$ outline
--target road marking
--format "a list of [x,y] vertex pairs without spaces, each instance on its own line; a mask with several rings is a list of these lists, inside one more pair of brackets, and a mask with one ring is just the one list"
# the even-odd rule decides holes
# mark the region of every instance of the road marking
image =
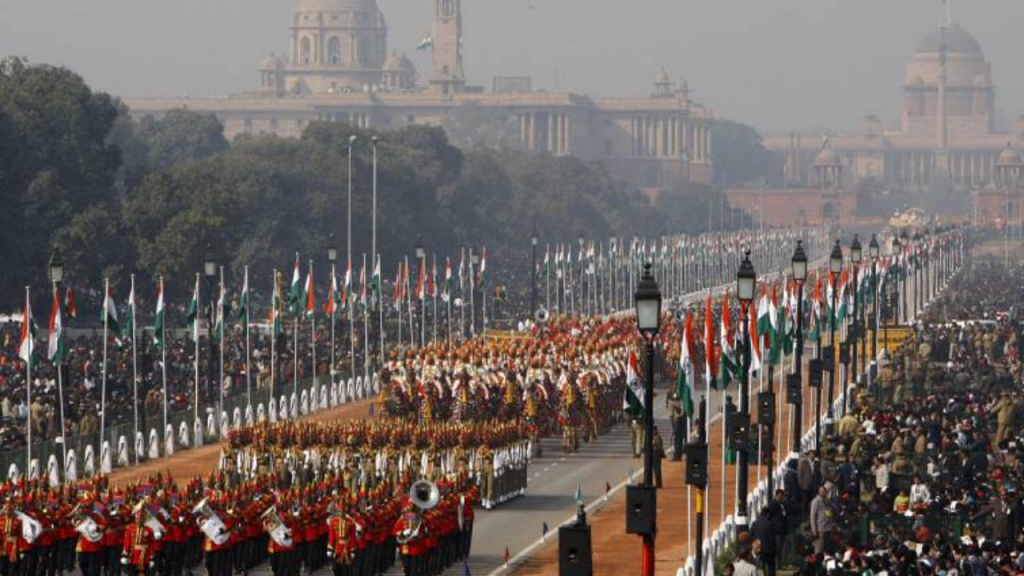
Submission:
[[[510,559],[506,566],[502,566],[490,572],[488,576],[498,576],[502,574],[508,573],[514,569],[526,559],[533,555],[537,550],[548,542],[547,537],[543,537],[536,540]],[[631,482],[634,477],[639,476],[642,472],[642,470],[632,474],[630,478],[621,482],[612,488],[607,494],[609,497],[614,495],[625,487],[627,483]],[[598,508],[606,504],[604,496],[603,496],[592,501],[585,509],[588,514],[592,513]],[[575,514],[562,522],[548,532],[557,534],[557,529],[576,521]]]

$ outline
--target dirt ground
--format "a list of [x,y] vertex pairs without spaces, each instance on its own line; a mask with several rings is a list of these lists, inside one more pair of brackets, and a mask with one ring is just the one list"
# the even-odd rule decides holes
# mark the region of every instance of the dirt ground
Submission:
[[[224,441],[194,449],[179,452],[170,458],[165,458],[144,463],[137,466],[117,469],[110,475],[111,483],[117,487],[139,480],[143,480],[159,472],[171,472],[175,478],[182,479],[200,475],[208,475],[217,465]],[[366,399],[346,404],[324,411],[305,416],[302,420],[323,421],[342,421],[357,418],[372,418],[369,414],[371,400]]]

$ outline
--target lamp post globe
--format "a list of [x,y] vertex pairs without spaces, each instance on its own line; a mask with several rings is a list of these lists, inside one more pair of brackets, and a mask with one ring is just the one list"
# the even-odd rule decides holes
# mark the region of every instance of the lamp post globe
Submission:
[[330,232],[329,237],[329,241],[327,250],[327,254],[329,263],[333,265],[336,264],[337,260],[338,251],[334,241],[334,234]]
[[874,263],[879,259],[880,249],[876,234],[872,234],[871,240],[869,244],[869,257]]
[[205,276],[210,280],[216,276],[218,268],[218,264],[214,256],[212,244],[207,244],[203,267]]
[[793,276],[795,281],[801,284],[806,281],[808,272],[808,259],[805,251],[802,245],[802,240],[798,240],[796,248],[791,259],[791,265]]
[[831,273],[838,274],[842,271],[843,263],[843,251],[839,240],[836,240],[830,255],[829,268]]
[[750,249],[745,251],[743,260],[737,274],[737,297],[744,305],[748,304],[753,300],[757,282],[756,273],[750,259]]
[[49,276],[52,283],[59,284],[63,281],[64,271],[64,265],[60,248],[55,246],[49,261]]
[[635,296],[635,302],[638,330],[647,337],[651,337],[657,334],[660,328],[662,297],[658,286],[653,276],[650,263],[645,263],[643,275],[639,282]]
[[859,264],[862,259],[862,247],[859,239],[859,235],[855,234],[853,241],[851,245],[851,255],[850,253],[851,262],[855,264]]
[[415,248],[415,252],[416,258],[421,260],[425,258],[425,249],[423,240],[422,236],[419,236]]

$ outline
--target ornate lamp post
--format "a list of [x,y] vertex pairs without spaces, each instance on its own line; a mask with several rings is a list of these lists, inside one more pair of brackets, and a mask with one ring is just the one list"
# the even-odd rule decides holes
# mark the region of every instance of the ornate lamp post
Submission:
[[[751,347],[749,329],[748,308],[754,297],[757,280],[756,272],[750,260],[750,250],[747,249],[737,274],[737,297],[741,304],[740,315],[740,322],[743,332],[743,367],[740,379],[740,402],[738,415],[740,419],[749,422],[749,373],[751,361]],[[737,533],[748,530],[747,492],[749,455],[746,438],[738,443],[738,475],[736,509],[736,527]],[[746,433],[746,426],[742,432]]]
[[531,319],[537,311],[537,249],[539,238],[535,227],[530,237],[531,249],[531,292],[530,309]]
[[836,339],[835,335],[836,327],[839,278],[843,267],[843,254],[840,241],[836,240],[829,260],[830,281],[832,289],[831,300],[831,308],[829,322],[830,343],[829,350],[831,357],[826,361],[826,366],[831,366],[829,377],[828,402],[827,411],[828,419],[831,423],[834,415],[833,409],[835,390]]
[[804,350],[803,331],[803,292],[808,273],[808,259],[802,245],[802,240],[797,240],[797,246],[791,258],[791,267],[794,280],[797,285],[797,315],[796,338],[796,370],[795,374],[800,397],[793,397],[799,401],[793,403],[794,416],[792,442],[799,454],[802,435],[802,419],[803,411],[802,407],[803,377],[803,354]]
[[[879,301],[880,297],[878,286],[878,261],[880,253],[880,247],[876,235],[872,234],[871,240],[869,244],[869,257],[871,261],[871,273],[872,305],[871,324],[872,330],[871,353],[871,358],[873,362],[877,362],[878,356],[877,344],[878,336]],[[877,363],[876,368],[871,371],[870,378],[871,382],[875,383],[877,372]]]
[[208,352],[207,375],[208,385],[207,390],[208,400],[212,400],[219,384],[216,380],[214,368],[214,342],[213,333],[215,321],[215,308],[217,304],[214,294],[215,280],[219,266],[213,252],[212,244],[207,243],[203,267],[207,291],[207,345]]
[[[850,251],[850,259],[853,266],[852,282],[853,286],[853,297],[854,303],[852,328],[848,330],[846,343],[852,354],[852,374],[851,381],[856,383],[859,368],[858,355],[858,347],[862,323],[860,319],[860,312],[864,309],[859,303],[858,290],[860,267],[862,259],[862,247],[859,239],[859,235],[855,234]],[[844,408],[845,406],[845,392],[846,388],[844,385]]]
[[[329,372],[332,385],[333,386],[335,382],[335,373],[337,365],[336,360],[336,323],[337,309],[330,316],[330,335],[331,339],[330,364],[330,368]],[[327,251],[328,260],[331,267],[331,282],[332,290],[330,296],[332,298],[337,298],[333,292],[333,288],[336,284],[336,267],[338,252],[335,242],[333,231],[329,236]]]
[[[653,479],[653,430],[654,344],[654,340],[660,329],[662,297],[659,287],[651,272],[651,263],[644,266],[644,274],[639,283],[635,295],[637,326],[644,340],[645,356],[644,423],[645,428],[644,449],[644,487],[649,490],[652,507],[649,513],[654,514],[656,498]],[[654,549],[656,526],[656,518],[652,517],[650,534],[643,534],[642,575],[654,576]]]

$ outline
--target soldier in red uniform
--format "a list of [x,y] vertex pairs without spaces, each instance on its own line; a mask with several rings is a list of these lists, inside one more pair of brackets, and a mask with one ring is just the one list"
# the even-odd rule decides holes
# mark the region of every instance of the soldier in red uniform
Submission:
[[0,576],[18,576],[20,569],[20,551],[18,543],[22,530],[21,521],[14,512],[13,504],[8,496],[4,501],[0,516],[0,538],[2,542],[2,557],[0,557]]
[[361,528],[357,522],[349,513],[350,506],[346,502],[343,495],[341,507],[328,521],[329,532],[327,549],[329,557],[333,559],[332,568],[335,576],[353,576],[357,574],[354,570],[356,563],[358,546]]
[[152,528],[146,525],[146,517],[145,500],[138,503],[133,512],[133,522],[125,528],[124,533],[122,551],[122,563],[131,575],[146,576],[155,565],[154,561],[157,551],[157,542]]
[[404,511],[395,524],[392,532],[397,538],[405,576],[424,576],[428,574],[425,556],[427,549],[427,531],[426,522],[410,502],[405,507]]

